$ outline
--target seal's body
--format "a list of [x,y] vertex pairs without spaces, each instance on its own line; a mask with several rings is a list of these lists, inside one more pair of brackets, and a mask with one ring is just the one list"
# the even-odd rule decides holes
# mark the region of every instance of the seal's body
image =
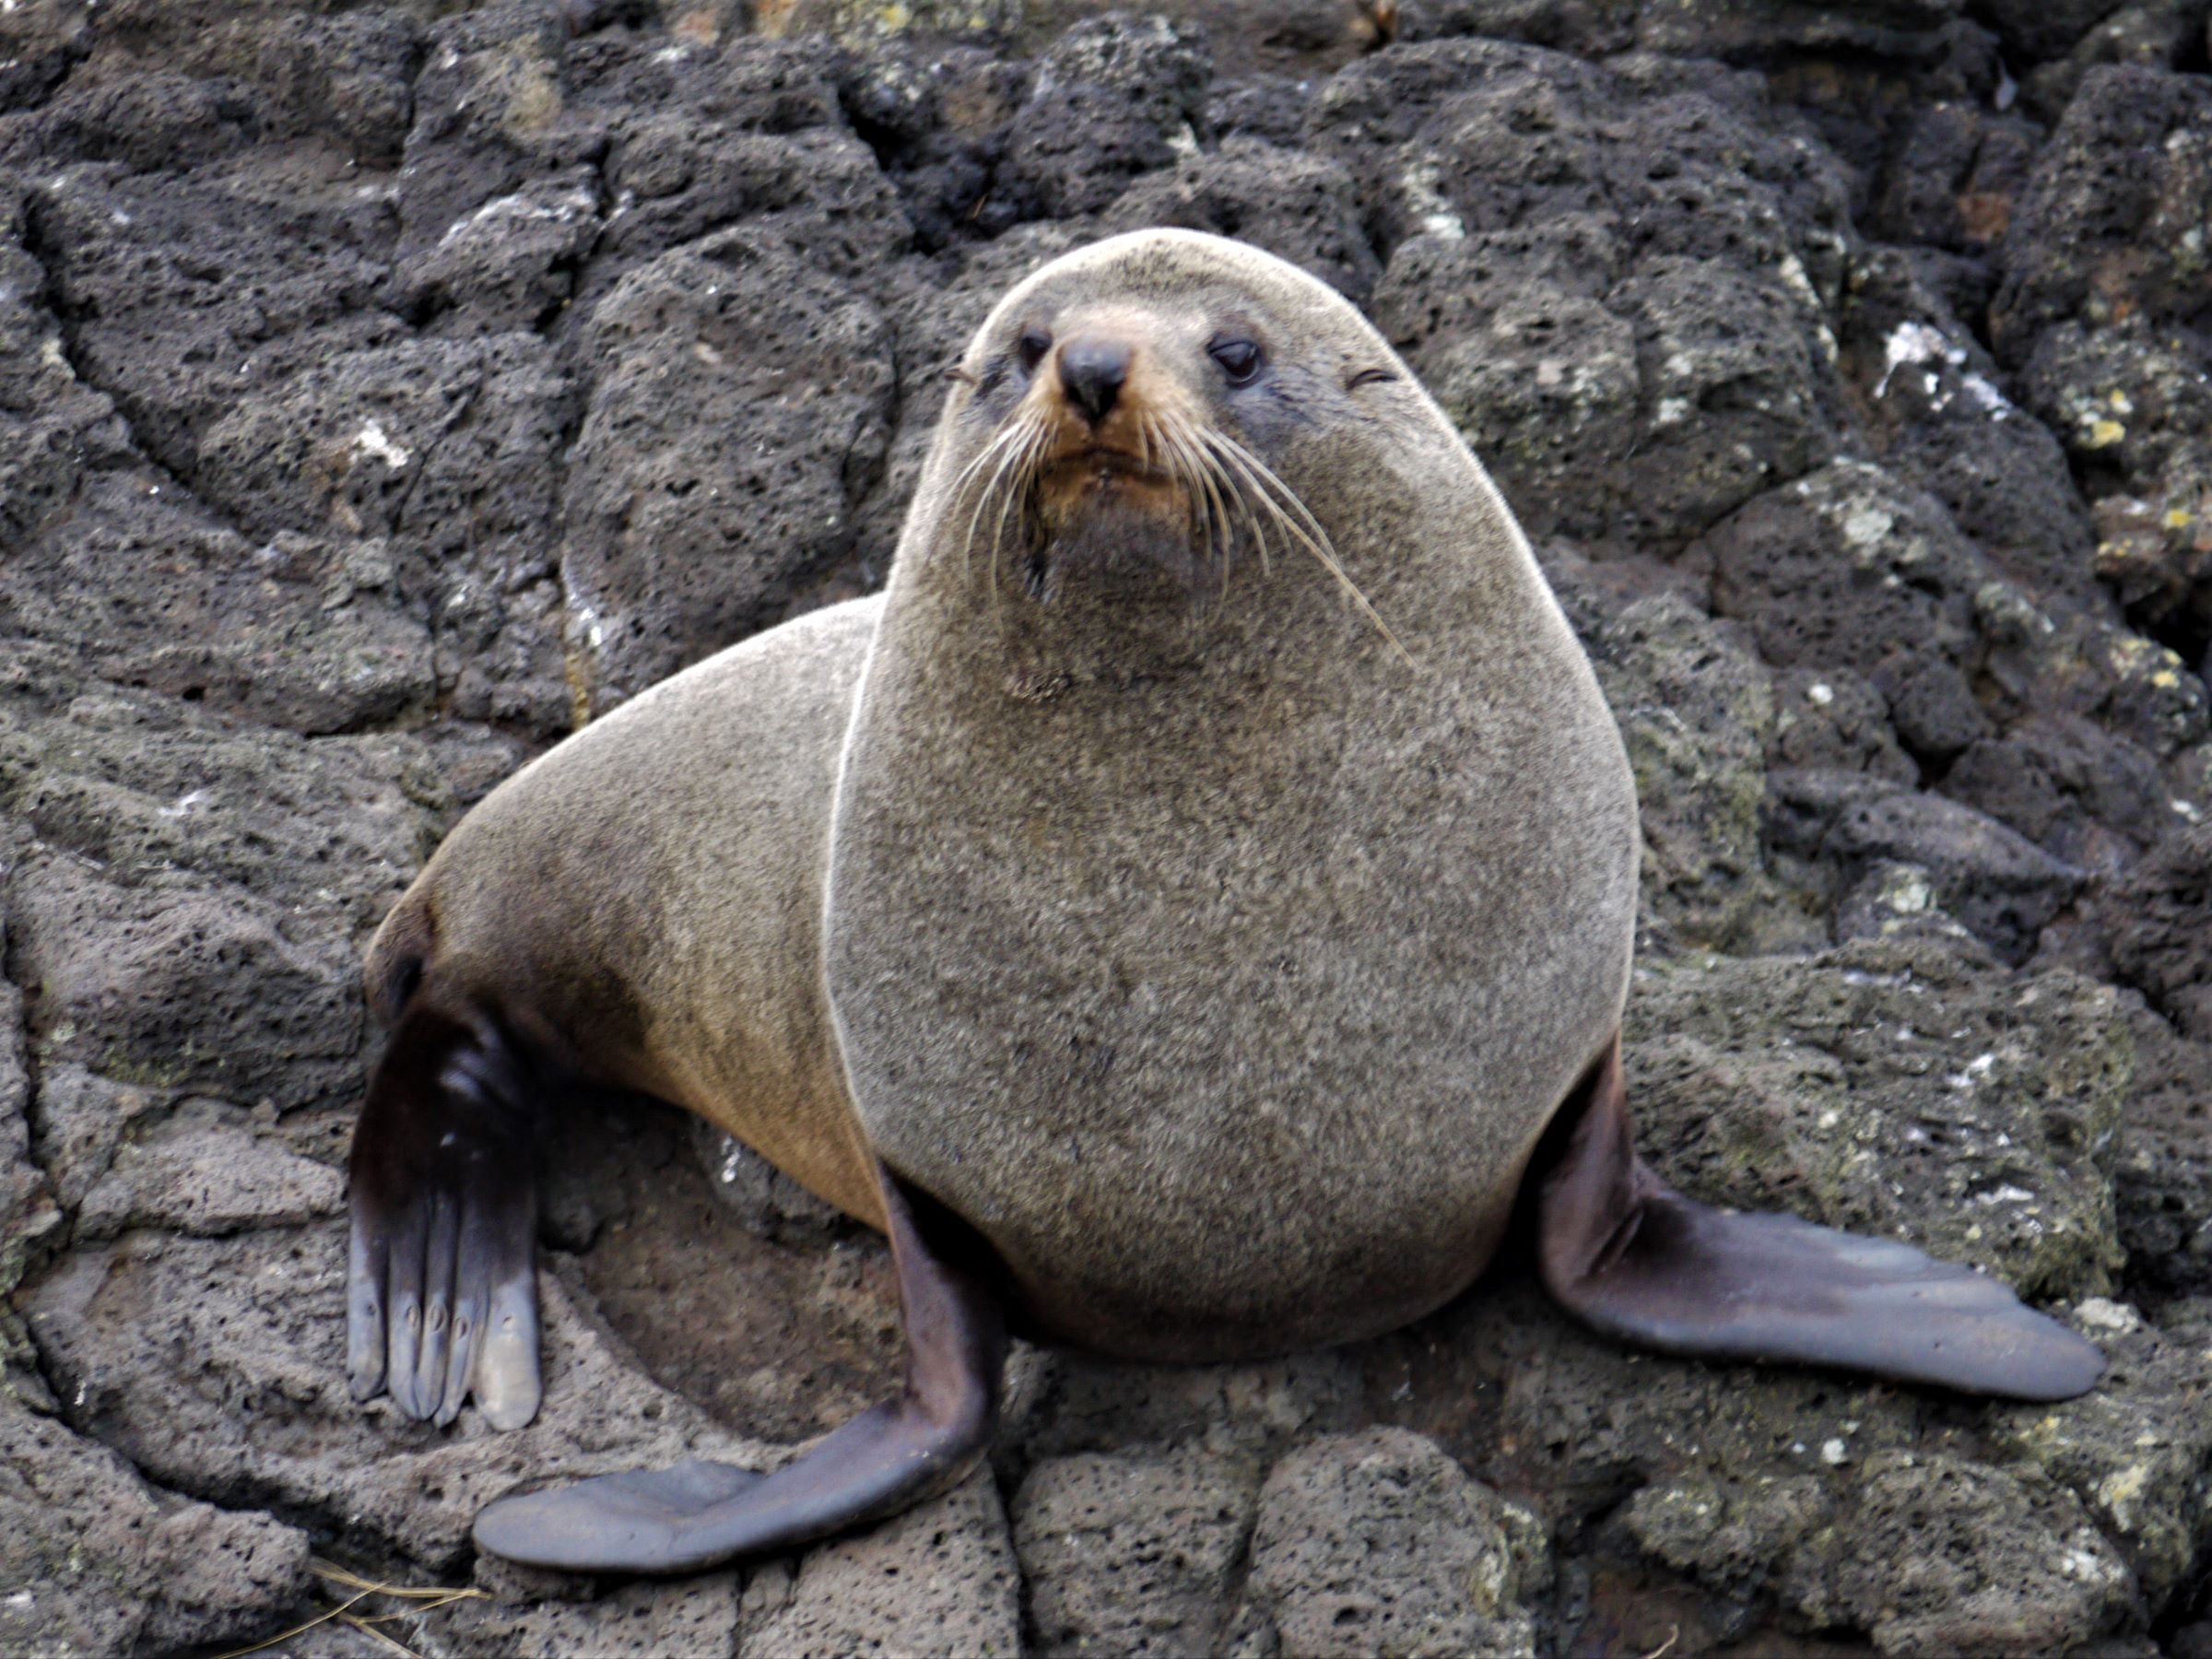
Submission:
[[[1390,349],[1333,293],[1256,251],[1160,238],[1142,260],[1116,242],[1065,261],[1001,306],[1000,329],[1043,318],[1080,336],[1099,268],[1113,269],[1113,304],[1176,317],[1122,328],[1206,369],[1206,341],[1231,326],[1261,349],[1273,383],[1238,390],[1281,429],[1266,458],[1326,526],[1337,558],[1395,637],[1372,627],[1321,563],[1286,549],[1189,603],[1174,571],[1138,557],[1064,577],[1046,604],[978,603],[979,573],[924,515],[966,453],[958,434],[998,413],[989,394],[957,401],[900,562],[848,747],[833,834],[828,976],[867,1139],[888,1166],[953,1206],[991,1240],[1053,1335],[1147,1359],[1242,1358],[1347,1340],[1399,1325],[1461,1291],[1492,1253],[1540,1131],[1618,1030],[1634,927],[1638,816],[1626,755],[1591,671],[1503,502],[1427,395],[1403,374],[1347,388],[1347,372],[1392,366]],[[1118,400],[1172,401],[1178,378],[1137,357]],[[1049,697],[1009,696],[1009,662]]]
[[1386,1330],[1448,1300],[1481,1270],[1525,1196],[1547,1288],[1596,1329],[1673,1352],[1826,1362],[1974,1391],[2056,1399],[2092,1384],[2098,1352],[1971,1270],[1793,1219],[1713,1212],[1665,1189],[1634,1157],[1618,1053],[1636,901],[1636,807],[1623,750],[1591,674],[1505,506],[1443,418],[1348,304],[1288,265],[1218,238],[1163,231],[1114,239],[1053,263],[1003,300],[961,361],[884,598],[806,618],[677,677],[525,771],[455,831],[378,936],[370,983],[395,1028],[356,1136],[350,1356],[356,1390],[446,1421],[473,1393],[495,1424],[524,1420],[537,1402],[527,1152],[544,1092],[571,1075],[658,1092],[717,1122],[892,1239],[910,1348],[905,1389],[768,1477],[700,1463],[499,1500],[477,1520],[483,1547],[545,1566],[671,1571],[792,1542],[902,1507],[971,1468],[994,1429],[1006,1323],[1115,1356],[1192,1359],[1273,1354]]

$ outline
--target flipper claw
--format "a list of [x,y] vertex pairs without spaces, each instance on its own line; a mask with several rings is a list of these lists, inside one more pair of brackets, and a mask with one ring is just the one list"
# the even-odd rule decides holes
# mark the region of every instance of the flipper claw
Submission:
[[383,1389],[405,1417],[448,1426],[473,1394],[494,1428],[519,1428],[535,1415],[539,1401],[538,1335],[535,1270],[536,1081],[493,1020],[448,1015],[418,997],[397,1026],[374,1077],[355,1137],[350,1167],[351,1244],[348,1271],[348,1383],[355,1399],[367,1400]]

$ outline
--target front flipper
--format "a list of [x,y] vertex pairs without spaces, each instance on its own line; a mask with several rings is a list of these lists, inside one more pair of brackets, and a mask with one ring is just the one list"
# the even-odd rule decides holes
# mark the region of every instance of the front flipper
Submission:
[[2070,1398],[2093,1386],[2105,1366],[2095,1345],[2022,1304],[2002,1282],[1903,1244],[1844,1232],[1783,1215],[1733,1213],[1700,1205],[1671,1190],[1637,1159],[1633,1147],[1617,1039],[1568,1112],[1580,1112],[1539,1189],[1539,1261],[1546,1288],[1567,1310],[1604,1335],[1667,1353],[1721,1359],[1779,1360],[1832,1366],[1971,1393],[2041,1402]]
[[600,1477],[568,1487],[496,1500],[477,1516],[473,1537],[484,1551],[528,1565],[576,1571],[671,1573],[695,1571],[738,1556],[779,1549],[900,1511],[958,1484],[979,1462],[995,1431],[1006,1342],[1001,1307],[979,1273],[980,1261],[958,1259],[959,1224],[934,1213],[918,1225],[912,1203],[893,1177],[880,1176],[908,1346],[904,1385],[899,1394],[842,1426],[769,1476],[705,1462]]
[[348,1374],[353,1395],[364,1401],[385,1389],[405,1417],[450,1425],[472,1393],[486,1420],[498,1429],[520,1428],[535,1417],[540,1399],[538,1317],[535,1270],[535,1141],[542,1083],[511,1039],[488,1017],[451,1015],[418,996],[394,1029],[357,1125],[349,1166]]

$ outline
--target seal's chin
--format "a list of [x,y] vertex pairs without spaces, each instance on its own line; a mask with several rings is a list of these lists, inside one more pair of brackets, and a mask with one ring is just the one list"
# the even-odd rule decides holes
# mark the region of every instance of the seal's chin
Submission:
[[1118,587],[1131,581],[1149,587],[1164,573],[1183,595],[1196,597],[1204,588],[1207,562],[1194,538],[1191,502],[1180,479],[1144,458],[1101,445],[1053,458],[1040,470],[1034,500],[1037,530],[1028,568],[1029,587],[1035,597],[1049,602],[1068,581],[1100,582]]

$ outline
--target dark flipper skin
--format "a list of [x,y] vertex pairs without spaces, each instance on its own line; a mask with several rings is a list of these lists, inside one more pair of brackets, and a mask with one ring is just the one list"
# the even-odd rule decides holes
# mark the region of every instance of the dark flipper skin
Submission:
[[1632,1143],[1617,1037],[1559,1130],[1557,1158],[1540,1179],[1538,1223],[1540,1272],[1552,1297],[1592,1328],[1633,1346],[1715,1359],[1792,1361],[1834,1367],[1972,1394],[2036,1401],[2068,1399],[2091,1388],[2105,1367],[2095,1345],[2022,1304],[2001,1282],[1900,1243],[1851,1234],[1781,1215],[1732,1213],[1698,1204],[1671,1190],[1637,1159]]
[[908,1346],[905,1382],[900,1394],[843,1425],[788,1464],[767,1476],[697,1460],[663,1471],[629,1471],[491,1503],[477,1518],[473,1535],[480,1549],[528,1565],[571,1571],[661,1574],[696,1571],[733,1558],[784,1547],[900,1511],[957,1484],[979,1463],[995,1431],[1006,1342],[1000,1302],[986,1282],[982,1259],[958,1223],[885,1173],[881,1177]]
[[522,1050],[489,1016],[452,1014],[418,996],[397,1024],[370,1088],[353,1143],[349,1174],[351,1243],[348,1277],[348,1374],[353,1395],[365,1401],[383,1389],[405,1417],[449,1425],[472,1394],[487,1421],[500,1429],[520,1428],[535,1417],[539,1402],[539,1331],[535,1269],[535,1138],[544,1087]]

